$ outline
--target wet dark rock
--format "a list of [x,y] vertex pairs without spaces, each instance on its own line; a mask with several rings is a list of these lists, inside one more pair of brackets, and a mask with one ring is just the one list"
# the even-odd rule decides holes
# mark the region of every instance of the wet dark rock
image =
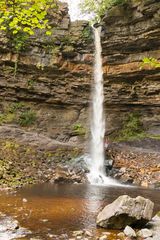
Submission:
[[69,164],[68,166],[62,167],[64,166],[57,166],[54,173],[53,174],[50,180],[51,183],[83,183],[87,182],[87,180],[85,172],[84,173],[83,169],[80,169],[77,171],[72,168],[71,169]]
[[118,198],[112,203],[108,205],[98,214],[96,222],[98,226],[105,228],[114,229],[120,229],[124,228],[128,225],[131,226],[136,225],[139,227],[145,225],[152,218],[154,203],[148,199],[146,199],[142,197],[132,198],[126,195],[123,195]]
[[109,170],[111,170],[113,166],[114,161],[111,159],[107,160],[109,159],[105,160],[104,166],[105,166],[106,171]]

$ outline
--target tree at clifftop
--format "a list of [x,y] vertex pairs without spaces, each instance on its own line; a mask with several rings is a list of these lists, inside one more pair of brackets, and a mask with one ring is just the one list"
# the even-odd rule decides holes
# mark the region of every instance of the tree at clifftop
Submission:
[[121,4],[126,2],[128,0],[84,0],[82,4],[81,5],[82,12],[89,14],[93,14],[94,16],[94,20],[92,21],[96,22],[100,22],[102,16],[105,14],[106,10],[113,6]]
[[15,47],[18,51],[22,46],[22,45],[26,38],[27,38],[31,35],[34,35],[36,29],[43,29],[43,30],[47,35],[51,35],[50,28],[47,17],[47,13],[50,8],[55,8],[56,6],[56,0],[0,0],[0,30],[4,31],[11,37],[15,40]]

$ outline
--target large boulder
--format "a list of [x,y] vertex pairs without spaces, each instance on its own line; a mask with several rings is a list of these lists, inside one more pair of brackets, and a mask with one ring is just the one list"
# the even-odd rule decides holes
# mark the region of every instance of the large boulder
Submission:
[[154,203],[148,199],[142,198],[144,197],[139,196],[135,198],[132,198],[126,195],[125,195],[118,197],[114,202],[108,205],[98,214],[96,222],[98,226],[105,228],[114,229],[121,229],[126,227],[127,225],[132,226],[138,226],[140,227],[146,224],[152,217],[154,205]]

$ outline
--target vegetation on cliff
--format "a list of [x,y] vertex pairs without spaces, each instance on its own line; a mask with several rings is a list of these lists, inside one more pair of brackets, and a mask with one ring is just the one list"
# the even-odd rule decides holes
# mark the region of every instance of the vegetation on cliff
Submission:
[[118,136],[116,138],[117,141],[125,141],[139,139],[144,138],[146,135],[144,129],[142,121],[141,123],[140,115],[137,113],[130,113],[127,117],[123,123],[122,129],[117,132],[118,134]]
[[91,0],[85,0],[81,5],[81,7],[82,11],[88,14],[93,14],[94,18],[93,22],[99,22],[101,21],[101,17],[105,14],[106,10],[112,7],[113,6],[120,4],[122,4],[126,2],[126,0],[97,0],[99,1]]
[[156,59],[151,57],[147,58],[149,57],[145,57],[144,59],[143,57],[143,63],[142,61],[141,68],[142,68],[146,66],[148,66],[152,68],[159,68],[160,66],[160,61],[159,61]]
[[51,27],[49,25],[47,17],[47,13],[50,8],[55,8],[56,6],[56,2],[52,0],[40,0],[42,1],[36,0],[11,0],[7,1],[3,0],[0,3],[0,30],[5,31],[9,37],[11,37],[13,41],[15,49],[18,51],[23,47],[24,43],[26,40],[30,35],[34,35],[35,31],[38,29],[44,30],[44,32],[48,35],[52,34],[51,33],[50,31]]

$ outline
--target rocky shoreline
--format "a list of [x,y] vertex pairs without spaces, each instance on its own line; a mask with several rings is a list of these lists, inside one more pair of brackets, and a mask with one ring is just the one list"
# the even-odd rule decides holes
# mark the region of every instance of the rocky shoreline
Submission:
[[[29,184],[48,182],[63,183],[86,183],[87,179],[86,175],[88,172],[87,166],[83,159],[83,155],[86,151],[86,145],[82,142],[75,141],[61,142],[54,139],[44,134],[35,132],[31,130],[27,130],[23,128],[18,128],[13,125],[0,126],[0,184],[1,188],[11,187],[10,188],[20,187]],[[130,142],[110,143],[106,151],[106,162],[105,162],[107,174],[112,177],[125,184],[131,184],[148,188],[160,188],[160,141],[153,139],[145,139],[143,140],[138,140]]]
[[82,147],[77,148],[74,144],[71,145],[59,142],[44,135],[32,131],[26,131],[22,129],[17,128],[13,126],[5,126],[0,128],[0,184],[1,188],[12,188],[21,187],[28,184],[33,184],[47,182],[51,181],[71,183],[79,182],[77,183],[83,182],[85,178],[83,170],[75,167],[73,168],[74,163],[74,159],[78,157],[82,151]]
[[113,170],[111,172],[111,176],[117,179],[123,183],[136,185],[144,187],[156,188],[160,188],[160,140],[153,139],[149,139],[137,140],[128,142],[114,143],[110,144],[107,150],[107,158],[113,160],[112,164]]

